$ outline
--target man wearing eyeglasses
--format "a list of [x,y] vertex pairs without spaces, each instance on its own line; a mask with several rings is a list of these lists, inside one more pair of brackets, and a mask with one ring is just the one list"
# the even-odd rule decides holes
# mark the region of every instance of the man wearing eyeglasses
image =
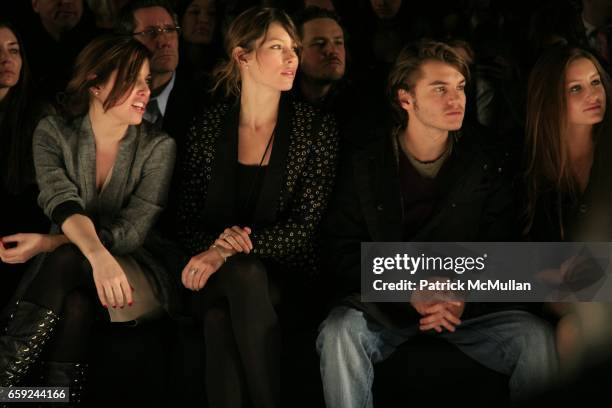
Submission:
[[127,4],[121,11],[116,29],[117,34],[130,35],[148,48],[152,54],[150,65],[152,79],[151,86],[151,96],[143,118],[166,132],[177,142],[177,160],[168,205],[158,224],[158,229],[170,236],[174,235],[171,218],[175,207],[173,190],[180,181],[179,171],[182,167],[181,160],[186,134],[195,112],[204,101],[204,93],[199,84],[195,84],[177,69],[179,62],[179,28],[177,15],[166,0],[134,0]]
[[152,97],[148,104],[145,119],[161,127],[164,121],[168,107],[168,103],[176,81],[176,70],[179,62],[178,39],[178,27],[176,15],[167,3],[161,0],[137,0],[128,4],[121,12],[117,29],[122,34],[131,35],[149,49],[152,54],[150,64],[152,79],[151,85]]

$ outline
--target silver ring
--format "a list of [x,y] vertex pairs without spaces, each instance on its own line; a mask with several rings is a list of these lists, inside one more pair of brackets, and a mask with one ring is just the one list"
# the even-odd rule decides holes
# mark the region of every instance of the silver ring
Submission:
[[189,274],[191,275],[195,275],[197,273],[198,269],[196,268],[192,268],[189,270]]

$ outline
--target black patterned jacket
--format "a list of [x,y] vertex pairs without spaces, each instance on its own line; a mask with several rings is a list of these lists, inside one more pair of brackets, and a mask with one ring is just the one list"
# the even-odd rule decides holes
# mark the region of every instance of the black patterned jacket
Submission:
[[[254,247],[252,253],[271,259],[281,265],[311,273],[315,271],[318,259],[315,242],[320,221],[326,208],[334,184],[338,149],[338,133],[335,121],[332,116],[323,114],[312,106],[292,100],[284,93],[279,106],[279,113],[270,160],[255,210],[251,237]],[[239,104],[220,103],[207,108],[194,122],[189,131],[184,162],[182,186],[179,196],[178,221],[178,239],[192,256],[207,249],[225,228],[236,225],[237,214],[236,193],[236,171],[238,159],[238,144]]]

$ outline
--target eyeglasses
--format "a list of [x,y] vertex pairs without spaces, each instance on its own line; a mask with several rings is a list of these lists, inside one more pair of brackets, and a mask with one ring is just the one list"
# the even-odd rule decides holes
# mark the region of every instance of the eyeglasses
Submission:
[[167,34],[172,36],[176,35],[180,32],[181,28],[180,26],[168,26],[166,27],[157,27],[146,30],[139,32],[134,33],[131,35],[144,37],[151,40],[155,40],[159,36],[163,34]]

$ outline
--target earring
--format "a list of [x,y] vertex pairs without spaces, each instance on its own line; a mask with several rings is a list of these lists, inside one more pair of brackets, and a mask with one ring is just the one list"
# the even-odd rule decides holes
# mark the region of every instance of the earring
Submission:
[[97,97],[99,95],[99,91],[95,91],[94,93]]

